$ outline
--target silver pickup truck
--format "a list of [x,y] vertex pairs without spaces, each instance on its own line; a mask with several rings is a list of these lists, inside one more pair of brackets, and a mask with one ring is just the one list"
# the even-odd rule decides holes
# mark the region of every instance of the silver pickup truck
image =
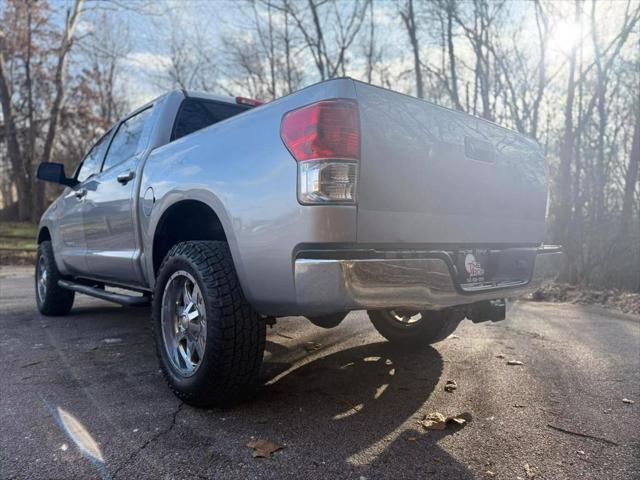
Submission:
[[152,303],[153,330],[160,364],[168,384],[178,397],[193,405],[229,404],[255,387],[264,351],[266,325],[277,317],[300,315],[325,328],[337,326],[349,311],[366,309],[375,328],[391,342],[412,346],[429,344],[446,338],[465,316],[475,322],[504,319],[506,298],[530,292],[555,273],[560,249],[544,246],[547,188],[544,157],[537,143],[501,126],[401,94],[345,78],[319,83],[264,105],[250,100],[174,90],[141,107],[112,127],[91,149],[70,179],[61,164],[42,163],[37,178],[65,185],[65,190],[43,215],[39,228],[35,286],[38,309],[45,315],[65,315],[71,310],[76,291],[131,306]]

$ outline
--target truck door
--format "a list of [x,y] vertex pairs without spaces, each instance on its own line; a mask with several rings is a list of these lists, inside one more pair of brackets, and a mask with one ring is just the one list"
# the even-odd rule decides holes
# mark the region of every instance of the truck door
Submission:
[[58,254],[61,260],[72,275],[82,276],[88,274],[88,269],[86,261],[86,242],[83,221],[83,211],[88,190],[88,185],[99,170],[110,140],[111,132],[107,132],[91,149],[82,161],[74,176],[79,183],[72,188],[66,188],[62,202],[62,214],[58,225],[61,248]]
[[134,260],[138,247],[136,242],[134,202],[136,169],[144,146],[141,141],[146,121],[151,113],[151,107],[133,115],[119,124],[109,147],[100,172],[92,178],[87,188],[83,217],[88,268],[91,276],[97,279],[112,280],[125,284],[138,284],[141,280],[135,267]]

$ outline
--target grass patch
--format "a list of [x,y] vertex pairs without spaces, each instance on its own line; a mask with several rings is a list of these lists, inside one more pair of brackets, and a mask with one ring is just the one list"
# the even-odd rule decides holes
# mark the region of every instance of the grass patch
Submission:
[[37,247],[36,243],[37,231],[37,225],[26,222],[0,222],[0,249],[23,250],[35,250]]

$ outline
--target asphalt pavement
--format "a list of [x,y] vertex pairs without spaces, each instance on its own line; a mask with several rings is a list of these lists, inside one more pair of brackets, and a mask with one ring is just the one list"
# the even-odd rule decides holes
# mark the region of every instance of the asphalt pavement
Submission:
[[[0,479],[317,479],[487,478],[506,479],[640,479],[640,318],[583,306],[520,301],[513,304],[507,321],[474,325],[466,319],[451,338],[413,353],[395,348],[376,333],[363,312],[351,313],[339,327],[328,331],[314,326],[303,318],[282,318],[268,332],[262,387],[254,399],[233,409],[198,410],[183,404],[169,391],[160,375],[150,332],[149,309],[125,308],[80,295],[70,316],[52,319],[39,315],[35,306],[32,271],[23,267],[0,267]],[[420,422],[433,411],[467,420],[463,425],[449,424],[445,430],[426,430]],[[283,447],[268,458],[254,458],[248,443],[261,438]],[[443,387],[448,380],[456,381],[457,389],[448,393]],[[511,360],[521,361],[523,365],[508,365]]]

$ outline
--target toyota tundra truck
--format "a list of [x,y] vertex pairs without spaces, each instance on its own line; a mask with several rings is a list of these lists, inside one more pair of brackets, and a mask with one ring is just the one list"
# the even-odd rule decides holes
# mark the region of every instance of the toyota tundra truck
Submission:
[[60,163],[41,163],[37,178],[64,185],[64,190],[43,215],[39,226],[35,284],[37,306],[42,314],[56,316],[70,313],[76,292],[131,306],[151,303],[153,334],[161,369],[170,388],[182,400],[195,406],[231,404],[256,386],[265,344],[266,325],[283,316],[303,316],[325,328],[336,327],[351,310],[366,310],[374,326],[387,340],[406,346],[422,346],[445,339],[465,317],[475,322],[502,320],[505,314],[505,299],[531,292],[555,275],[561,253],[559,248],[544,246],[547,188],[544,155],[536,141],[487,121],[402,94],[346,78],[321,82],[269,103],[176,90],[155,99],[119,121],[94,144],[70,178]]

